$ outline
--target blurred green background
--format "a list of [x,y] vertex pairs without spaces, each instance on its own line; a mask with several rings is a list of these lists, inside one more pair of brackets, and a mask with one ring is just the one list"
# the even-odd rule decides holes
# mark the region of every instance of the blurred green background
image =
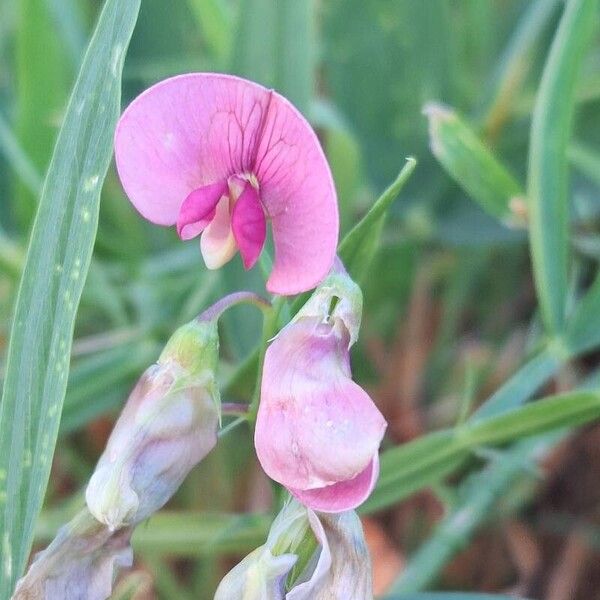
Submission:
[[[375,263],[362,283],[365,296],[364,328],[353,361],[355,378],[368,389],[390,422],[388,444],[398,444],[454,422],[466,403],[479,401],[497,388],[523,361],[539,331],[526,231],[507,226],[485,212],[442,168],[429,150],[428,123],[421,111],[426,103],[439,100],[455,109],[524,187],[531,114],[541,73],[563,2],[552,0],[144,0],[124,68],[123,105],[161,78],[190,71],[221,71],[242,75],[277,89],[295,103],[316,128],[334,172],[342,214],[342,236],[360,218],[411,155],[419,160],[418,168],[391,211]],[[43,540],[77,503],[117,413],[137,377],[155,358],[171,332],[224,293],[242,288],[264,291],[259,271],[244,272],[238,256],[218,273],[203,268],[196,242],[181,243],[174,232],[142,221],[126,200],[112,167],[103,190],[99,228],[91,267],[77,319],[70,377],[59,441],[38,539]],[[0,8],[0,354],[6,350],[11,313],[41,183],[76,73],[101,3],[95,0],[2,0]],[[500,591],[527,580],[523,593],[548,598],[555,562],[586,514],[547,504],[529,476],[501,492],[487,515],[497,525],[471,545],[471,532],[457,541],[473,558],[455,562],[441,574],[440,587]],[[232,559],[261,542],[267,521],[219,522],[217,518],[182,523],[160,522],[149,534],[140,533],[139,582],[147,571],[156,576],[155,591],[160,598],[207,598]],[[600,255],[598,228],[600,173],[600,43],[597,31],[577,85],[575,135],[570,146],[572,245],[577,257],[574,288],[590,279]],[[218,448],[191,476],[169,508],[187,511],[262,512],[269,508],[270,488],[256,465],[249,433],[243,426],[225,438]],[[368,522],[369,543],[382,542],[385,552],[375,579],[381,592],[400,572],[402,563],[424,540],[441,515],[448,489],[424,493]],[[248,354],[260,335],[260,320],[254,312],[239,308],[226,317],[223,328],[223,382]],[[593,358],[564,368],[551,389],[567,389],[593,366]],[[518,553],[530,538],[538,543],[539,562],[526,574]],[[228,401],[247,401],[253,389],[239,382],[225,394]],[[497,527],[509,516],[519,533],[512,536]],[[228,545],[229,527],[240,527],[237,542]],[[555,535],[547,557],[541,535]],[[577,597],[593,598],[584,581]],[[524,506],[530,511],[521,518],[513,515]]]

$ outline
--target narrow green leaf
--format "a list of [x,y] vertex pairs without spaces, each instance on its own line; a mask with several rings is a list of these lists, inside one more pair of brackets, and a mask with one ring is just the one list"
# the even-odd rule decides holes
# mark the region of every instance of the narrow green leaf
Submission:
[[493,77],[493,83],[485,115],[483,119],[483,129],[488,137],[495,137],[510,114],[516,100],[519,96],[519,92],[535,59],[534,50],[541,36],[560,4],[560,0],[535,0],[527,5],[499,61]]
[[314,91],[315,48],[314,39],[314,0],[279,0],[277,4],[278,20],[278,40],[276,54],[276,78],[275,85],[304,115],[308,115]]
[[600,319],[597,318],[600,313],[600,273],[598,273],[593,284],[588,290],[577,306],[566,327],[565,336],[569,347],[572,348],[574,353],[581,353],[589,350],[600,344]]
[[[197,512],[177,512],[161,511],[152,516],[147,522],[137,527],[132,540],[134,551],[142,553],[165,554],[176,556],[205,556],[222,554],[245,553],[264,543],[272,520],[271,515],[261,514],[240,514]],[[71,510],[70,514],[62,510],[42,512],[36,525],[35,534],[36,543],[46,543],[53,539],[58,529],[81,507],[78,502]]]
[[391,505],[407,497],[413,493],[438,481],[458,467],[468,455],[468,451],[454,436],[452,430],[444,430],[432,433],[397,447],[384,451],[381,456],[380,476],[374,491],[364,504],[359,509],[361,513],[367,514]]
[[524,598],[519,599],[513,596],[490,594],[484,594],[461,592],[436,592],[432,593],[421,593],[411,594],[389,595],[382,600],[527,600]]
[[564,430],[520,441],[481,471],[468,478],[461,484],[459,496],[465,499],[452,509],[436,527],[431,535],[411,558],[391,589],[392,593],[401,594],[418,591],[433,584],[446,563],[461,549],[465,547],[476,529],[489,518],[493,508],[505,491],[529,469],[533,469],[538,461],[565,435]]
[[22,184],[26,187],[30,194],[37,196],[41,186],[41,177],[17,138],[11,130],[9,126],[0,114],[0,149],[4,155],[7,161],[19,178]]
[[596,185],[600,187],[600,154],[596,148],[587,145],[579,142],[573,142],[569,145],[568,152],[568,157],[572,166]]
[[65,433],[82,426],[105,412],[123,404],[128,396],[129,388],[136,377],[155,361],[160,352],[161,346],[146,340],[142,340],[121,345],[79,360],[71,370],[60,425],[61,432]]
[[471,451],[481,446],[502,444],[562,427],[571,427],[592,421],[600,417],[600,392],[582,391],[547,398],[480,421],[469,422],[453,430],[443,430],[432,433],[413,441],[386,451],[382,454],[380,478],[372,495],[361,508],[361,512],[372,512],[395,503],[420,489],[438,481],[461,465]]
[[560,427],[573,427],[597,419],[600,415],[600,392],[578,391],[543,399],[509,411],[501,415],[461,427],[456,430],[458,436],[470,447],[481,445],[489,445],[502,444],[512,440],[530,436]]
[[86,30],[84,17],[81,3],[77,0],[45,0],[47,8],[55,23],[60,37],[64,42],[65,48],[68,52],[71,63],[74,68],[78,67],[86,45]]
[[186,514],[181,512],[171,513],[162,511],[151,518],[146,526],[137,528],[132,539],[134,550],[141,552],[147,551],[186,556],[206,556],[218,554],[247,553],[265,542],[272,519],[271,515],[249,514],[210,514],[200,513]]
[[338,249],[338,253],[353,279],[360,280],[365,273],[378,247],[381,233],[385,222],[388,210],[410,177],[418,162],[410,156],[395,180],[380,196],[359,223],[354,226],[341,242]]
[[271,0],[241,0],[238,5],[237,25],[235,29],[236,33],[234,41],[232,61],[232,72],[255,81],[269,87],[273,86],[275,82],[275,54],[277,26],[276,11],[274,11]]
[[536,288],[543,321],[547,331],[555,333],[561,330],[564,324],[568,282],[569,238],[567,179],[568,170],[567,149],[575,101],[575,86],[580,67],[596,18],[597,0],[568,0],[545,67],[534,110],[530,141],[528,191],[531,249]]
[[[67,94],[71,73],[62,42],[56,31],[54,22],[46,0],[18,0],[18,22],[16,44],[16,77],[18,100],[18,110],[16,128],[16,133],[24,152],[30,159],[38,172],[43,173],[49,162]],[[13,210],[22,225],[29,226],[35,213],[35,201],[37,194],[19,186]]]
[[568,358],[566,350],[554,345],[550,345],[542,350],[527,362],[489,398],[485,401],[471,417],[472,422],[497,415],[519,406],[531,398],[534,393],[553,375]]
[[525,226],[525,195],[516,179],[500,162],[477,135],[451,108],[435,103],[430,103],[423,109],[429,120],[430,147],[433,153],[451,177],[464,189],[467,194],[492,216],[509,226]]
[[232,42],[235,38],[233,30],[233,17],[229,5],[222,0],[188,0],[188,3],[199,24],[206,43],[212,53],[224,67],[227,63],[231,49]]
[[34,527],[45,493],[65,394],[75,316],[90,262],[97,226],[100,191],[111,158],[113,130],[119,113],[121,72],[126,49],[137,17],[140,1],[107,0],[84,59],[80,74],[75,85],[43,189],[32,233],[14,316],[0,416],[0,526],[1,558],[0,599],[4,600],[10,596],[14,582],[24,569],[32,542]]
[[232,68],[234,72],[276,89],[296,105],[307,116],[314,91],[314,63],[315,59],[313,34],[314,14],[314,0],[281,0],[274,5],[270,0],[242,0],[239,5],[237,34],[234,42]]

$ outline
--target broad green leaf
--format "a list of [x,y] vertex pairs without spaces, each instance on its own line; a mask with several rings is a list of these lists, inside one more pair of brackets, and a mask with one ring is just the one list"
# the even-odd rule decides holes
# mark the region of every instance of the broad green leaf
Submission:
[[132,0],[124,4],[118,0],[107,0],[90,43],[71,97],[43,188],[33,229],[16,306],[10,342],[0,417],[0,537],[2,552],[0,587],[0,599],[9,598],[15,580],[23,571],[31,547],[35,522],[43,501],[56,440],[67,382],[73,330],[77,309],[90,262],[97,226],[100,192],[112,153],[112,136],[120,108],[120,89],[122,64],[139,8],[140,0]]
[[568,190],[567,176],[568,172],[567,150],[575,101],[575,86],[582,61],[593,27],[597,20],[597,0],[568,0],[549,54],[536,100],[530,137],[528,189],[531,252],[537,293],[543,322],[547,331],[555,333],[561,330],[564,324],[568,282],[569,245]]
[[355,279],[359,281],[365,273],[378,247],[382,230],[390,207],[410,177],[416,166],[417,161],[411,157],[402,169],[395,180],[380,196],[359,223],[352,228],[340,243],[338,253],[350,275]]
[[500,162],[477,135],[451,108],[435,103],[431,103],[425,106],[424,112],[429,120],[430,145],[432,152],[448,173],[467,193],[475,201],[487,212],[508,226],[523,226],[525,222],[526,199],[524,193],[516,179]]
[[472,450],[482,446],[504,444],[511,441],[564,427],[576,426],[600,418],[600,392],[580,391],[547,398],[528,405],[509,410],[498,416],[467,423],[452,430],[444,430],[432,433],[413,441],[386,451],[382,453],[380,477],[374,492],[361,508],[362,512],[371,512],[393,504],[422,488],[440,480],[459,466]]

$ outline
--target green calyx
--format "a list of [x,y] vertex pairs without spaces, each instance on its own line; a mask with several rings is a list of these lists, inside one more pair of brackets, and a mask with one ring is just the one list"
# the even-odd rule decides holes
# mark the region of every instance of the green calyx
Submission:
[[194,320],[178,328],[169,339],[158,360],[159,364],[164,364],[168,362],[175,362],[189,375],[196,376],[208,370],[214,372],[217,367],[219,352],[219,339],[216,320],[202,321]]

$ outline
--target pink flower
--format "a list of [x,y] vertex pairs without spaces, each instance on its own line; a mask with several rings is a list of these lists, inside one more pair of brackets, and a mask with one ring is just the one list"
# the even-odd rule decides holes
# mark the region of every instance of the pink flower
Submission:
[[265,243],[267,219],[271,222],[275,252],[273,269],[267,282],[267,290],[279,294],[294,294],[313,288],[324,278],[333,263],[338,233],[338,218],[336,194],[330,170],[315,134],[301,114],[282,96],[255,83],[228,75],[204,73],[176,76],[156,84],[134,100],[121,117],[115,136],[116,164],[124,189],[137,210],[147,219],[159,225],[176,226],[180,237],[185,240],[201,235],[201,251],[207,266],[215,269],[228,262],[239,249],[245,269],[249,269],[256,263]]
[[284,485],[301,502],[312,509],[327,512],[341,512],[356,507],[368,497],[378,476],[378,449],[386,427],[385,420],[364,390],[351,380],[349,353],[351,335],[343,320],[334,314],[327,320],[317,316],[303,316],[283,329],[267,350],[265,357],[259,410],[256,423],[255,440],[257,455],[265,472],[273,479]]

